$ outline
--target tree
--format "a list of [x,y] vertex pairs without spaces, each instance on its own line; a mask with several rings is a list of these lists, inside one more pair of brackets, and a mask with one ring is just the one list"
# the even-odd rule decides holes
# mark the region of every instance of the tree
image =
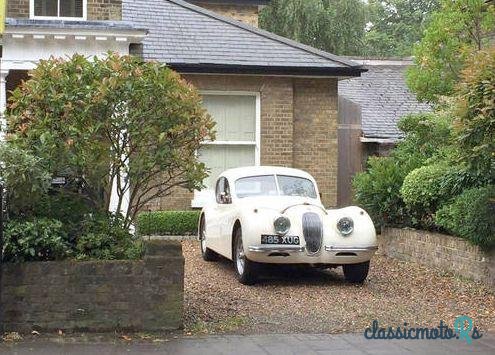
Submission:
[[368,17],[367,22],[367,29],[365,37],[366,46],[364,54],[372,56],[386,57],[391,56],[408,56],[412,55],[412,48],[414,44],[420,41],[431,14],[438,9],[440,0],[369,0],[367,8]]
[[457,103],[457,118],[455,126],[461,155],[464,161],[470,165],[477,174],[479,180],[487,179],[488,183],[495,184],[495,47],[481,52],[468,59],[466,66],[462,73],[462,79],[456,99]]
[[421,41],[414,49],[415,65],[410,68],[407,75],[407,82],[412,91],[416,93],[419,100],[434,103],[438,102],[440,97],[452,95],[466,61],[471,54],[489,46],[491,37],[495,28],[495,6],[486,4],[484,0],[443,0],[441,9],[434,13]]
[[357,55],[362,51],[365,23],[365,4],[360,0],[274,0],[262,10],[260,17],[260,26],[267,30],[317,48],[341,55]]
[[112,186],[116,182],[117,187],[118,207],[122,206],[126,194],[130,195],[130,205],[124,213],[124,227],[128,226],[145,204],[155,198],[168,195],[174,186],[181,186],[191,190],[200,188],[207,173],[205,166],[197,160],[195,153],[203,140],[213,139],[213,121],[202,107],[199,93],[175,72],[158,63],[145,63],[136,58],[109,53],[105,58],[86,58],[78,54],[67,60],[57,59],[44,60],[32,71],[29,79],[13,92],[7,114],[8,126],[8,144],[24,150],[38,159],[52,176],[63,176],[74,183],[73,194],[84,197],[98,212],[108,211]]

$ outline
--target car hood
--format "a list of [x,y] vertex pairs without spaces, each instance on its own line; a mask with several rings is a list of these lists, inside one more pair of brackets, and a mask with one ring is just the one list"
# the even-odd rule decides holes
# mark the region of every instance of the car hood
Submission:
[[318,199],[314,199],[305,197],[283,196],[257,196],[255,197],[249,197],[243,198],[238,200],[238,204],[244,208],[268,209],[277,211],[281,213],[283,211],[289,208],[301,205],[311,205],[324,210],[324,207]]

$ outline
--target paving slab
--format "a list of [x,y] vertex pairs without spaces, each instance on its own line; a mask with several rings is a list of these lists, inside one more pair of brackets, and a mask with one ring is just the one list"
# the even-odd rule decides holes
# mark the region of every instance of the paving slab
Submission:
[[230,354],[240,355],[247,354],[261,355],[312,354],[365,354],[369,355],[406,354],[449,354],[456,353],[461,354],[468,353],[494,355],[495,351],[495,334],[485,334],[480,340],[473,340],[473,344],[469,345],[460,340],[368,340],[364,338],[363,333],[334,335],[326,334],[281,334],[259,335],[233,335],[190,337],[177,337],[166,342],[154,343],[138,343],[107,342],[93,343],[87,342],[73,343],[64,343],[44,340],[14,343],[0,343],[0,354],[22,355],[27,354],[53,355],[66,354],[84,355],[89,354],[165,354],[207,355]]

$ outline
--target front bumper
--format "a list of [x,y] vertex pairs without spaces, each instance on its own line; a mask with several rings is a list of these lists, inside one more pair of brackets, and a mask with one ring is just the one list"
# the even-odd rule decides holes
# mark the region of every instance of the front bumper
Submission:
[[257,262],[283,264],[302,263],[315,264],[319,263],[330,264],[348,264],[364,262],[370,260],[379,247],[375,245],[363,246],[343,246],[325,245],[318,253],[314,254],[308,253],[304,246],[294,245],[252,245],[248,247],[247,257],[251,260]]

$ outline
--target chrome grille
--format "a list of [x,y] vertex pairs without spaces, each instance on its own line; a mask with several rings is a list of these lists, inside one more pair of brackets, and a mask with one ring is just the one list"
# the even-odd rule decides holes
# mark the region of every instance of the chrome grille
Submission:
[[303,214],[302,220],[303,234],[306,244],[306,248],[309,254],[315,254],[319,252],[321,248],[322,242],[323,230],[322,223],[318,214],[312,212],[308,212]]

